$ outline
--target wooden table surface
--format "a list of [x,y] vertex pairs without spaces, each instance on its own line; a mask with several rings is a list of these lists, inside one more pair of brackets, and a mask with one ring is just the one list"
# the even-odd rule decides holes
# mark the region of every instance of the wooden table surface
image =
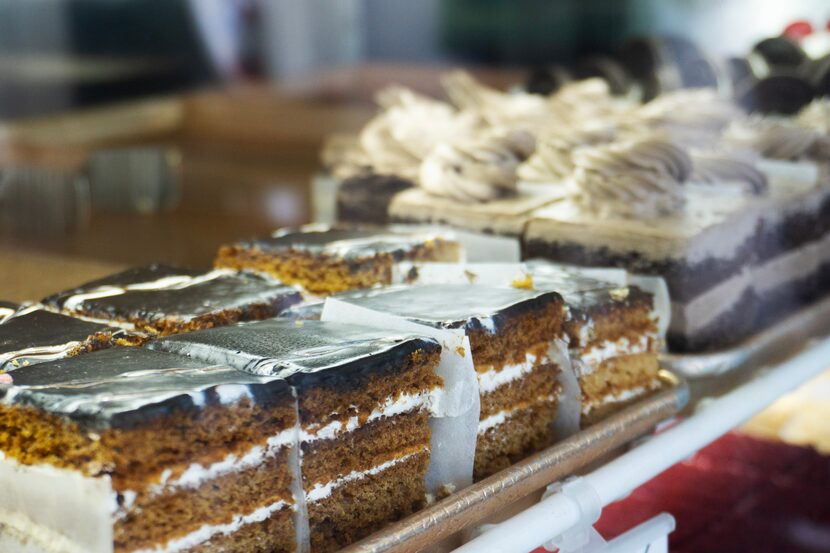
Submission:
[[[156,261],[200,267],[209,266],[220,243],[266,233],[276,228],[308,222],[311,216],[310,181],[320,167],[319,153],[324,140],[333,133],[356,133],[375,111],[370,99],[376,90],[388,84],[401,83],[429,93],[440,93],[440,77],[448,67],[407,67],[379,65],[331,71],[277,84],[238,85],[219,90],[198,91],[178,98],[162,98],[0,126],[0,168],[25,165],[48,167],[73,174],[83,172],[88,155],[98,149],[142,144],[175,149],[181,154],[181,199],[172,210],[149,213],[111,212],[93,209],[87,221],[70,232],[24,232],[0,231],[0,299],[19,300],[38,297],[122,267]],[[476,74],[489,84],[502,85],[519,79],[517,72],[481,71]]]

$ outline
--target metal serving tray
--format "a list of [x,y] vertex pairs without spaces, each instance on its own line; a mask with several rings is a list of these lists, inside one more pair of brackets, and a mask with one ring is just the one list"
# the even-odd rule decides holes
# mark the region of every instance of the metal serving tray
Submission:
[[679,375],[689,379],[697,379],[722,375],[748,365],[752,365],[751,361],[762,358],[767,365],[772,357],[785,357],[798,349],[809,339],[826,334],[830,328],[830,296],[803,309],[784,319],[779,323],[764,330],[733,348],[715,352],[698,354],[680,354],[662,353],[660,357],[661,366]]
[[506,469],[448,497],[342,550],[341,553],[363,553],[431,551],[453,546],[463,531],[471,529],[474,525],[503,514],[520,501],[538,499],[538,492],[551,483],[577,473],[608,456],[626,444],[652,431],[658,424],[675,415],[684,407],[689,397],[686,381],[663,369],[659,374],[664,386],[656,392],[576,434]]

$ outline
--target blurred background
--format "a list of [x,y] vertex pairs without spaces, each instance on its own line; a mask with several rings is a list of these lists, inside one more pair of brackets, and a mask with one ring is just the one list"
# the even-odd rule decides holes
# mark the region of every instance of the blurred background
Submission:
[[548,93],[570,79],[597,75],[607,79],[616,93],[647,99],[662,91],[691,86],[715,86],[739,99],[750,109],[791,112],[830,87],[830,4],[825,0],[445,0],[304,0],[0,0],[0,266],[0,296],[11,301],[37,297],[123,266],[156,261],[207,267],[220,243],[313,219],[312,178],[320,169],[319,152],[331,134],[357,131],[373,113],[373,94],[386,84],[397,83],[440,96],[439,76],[450,67],[465,66],[487,84]]

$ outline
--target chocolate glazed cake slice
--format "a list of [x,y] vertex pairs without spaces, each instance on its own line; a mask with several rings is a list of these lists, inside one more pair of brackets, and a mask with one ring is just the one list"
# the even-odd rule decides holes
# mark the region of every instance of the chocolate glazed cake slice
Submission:
[[215,264],[219,268],[248,269],[270,274],[286,283],[302,285],[306,290],[315,294],[326,294],[392,283],[394,265],[398,262],[459,261],[461,246],[451,238],[430,231],[404,232],[382,227],[333,227],[310,225],[296,229],[283,229],[275,232],[273,236],[220,247]]
[[138,329],[162,336],[239,322],[269,318],[301,300],[300,292],[266,276],[224,269],[211,271],[207,273],[163,265],[150,265],[129,270],[85,284],[77,288],[56,294],[43,300],[49,307],[69,314],[135,325]]
[[224,366],[212,365],[172,354],[137,348],[115,348],[81,356],[22,368],[10,374],[14,382],[0,388],[0,550],[60,553],[141,553],[274,552],[295,551],[297,542],[295,527],[296,449],[296,403],[289,385],[283,380],[253,375]]
[[552,343],[563,336],[565,312],[561,296],[556,293],[470,285],[447,284],[389,288],[341,295],[338,299],[366,308],[403,317],[417,323],[440,328],[463,328],[469,337],[478,381],[481,405],[475,456],[474,477],[479,479],[496,472],[532,453],[549,445],[553,439],[553,423],[558,405],[560,360],[551,357]]
[[350,325],[315,321],[270,320],[245,325],[212,329],[163,339],[153,343],[152,348],[182,353],[211,362],[228,363],[248,372],[283,378],[292,386],[298,403],[304,496],[312,551],[333,551],[370,534],[377,529],[422,507],[426,503],[425,476],[430,459],[430,406],[436,394],[441,392],[442,380],[435,373],[441,348],[436,341],[407,334]]
[[[587,277],[574,271],[540,260],[534,260],[526,264],[534,289],[555,290],[563,296],[567,309],[567,316],[564,324],[572,366],[579,382],[582,397],[581,410],[581,425],[585,427],[620,409],[629,403],[648,394],[660,386],[658,353],[664,342],[658,327],[660,314],[654,311],[654,295],[634,286]],[[601,270],[594,270],[598,276]]]
[[0,305],[0,372],[9,371],[28,365],[107,348],[116,345],[139,345],[147,340],[146,336],[107,324],[86,321],[45,310],[40,306],[36,305],[21,307],[10,304]]

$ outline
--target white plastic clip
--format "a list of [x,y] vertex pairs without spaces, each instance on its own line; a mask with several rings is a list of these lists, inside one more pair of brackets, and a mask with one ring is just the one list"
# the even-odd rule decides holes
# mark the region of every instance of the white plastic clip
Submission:
[[598,532],[593,528],[593,524],[597,522],[602,512],[602,500],[590,483],[581,477],[573,477],[561,482],[551,484],[543,495],[543,499],[554,494],[561,494],[573,500],[578,506],[580,513],[580,522],[569,530],[544,544],[544,548],[550,551],[554,551],[558,549],[560,553],[597,553],[605,548],[606,542]]

